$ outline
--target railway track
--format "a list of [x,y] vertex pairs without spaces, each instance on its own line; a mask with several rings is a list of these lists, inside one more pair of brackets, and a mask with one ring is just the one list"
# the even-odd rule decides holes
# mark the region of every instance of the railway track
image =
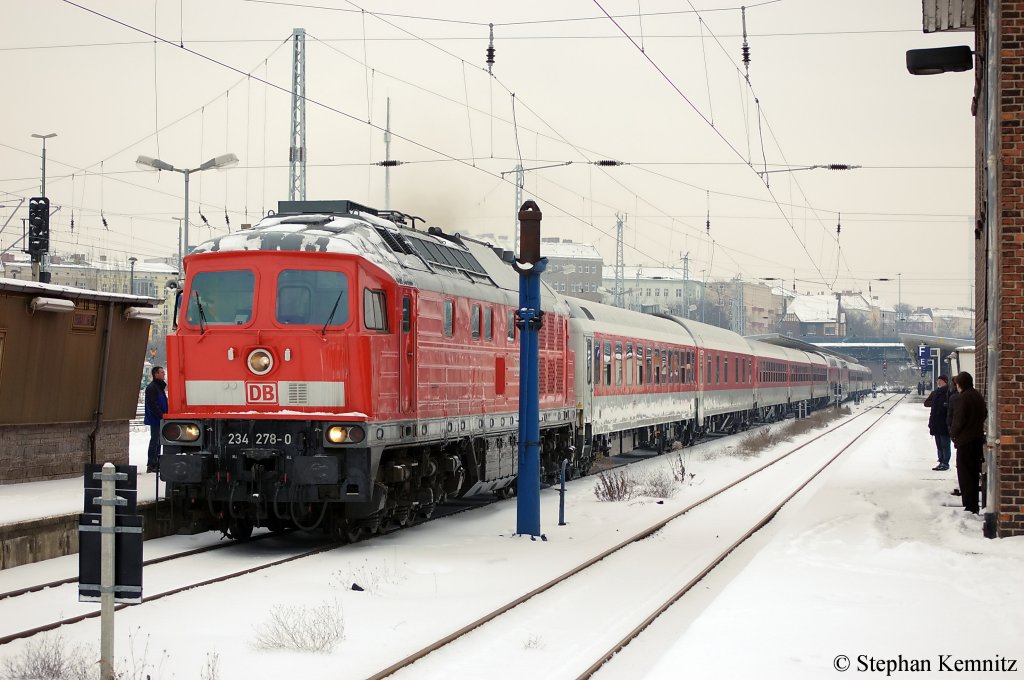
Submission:
[[[174,577],[154,573],[151,569],[182,558],[196,558],[221,549],[229,549],[241,554],[254,552],[253,543],[281,535],[267,532],[244,542],[225,542],[146,560],[143,567],[151,567],[144,574],[146,585],[156,581],[158,593],[145,595],[142,605],[193,589],[227,581],[343,547],[347,542],[319,540],[313,547],[268,560],[258,555],[251,557],[257,564],[217,575],[207,579],[174,584]],[[5,631],[4,622],[23,624],[25,616],[5,615],[4,608],[9,605],[22,611],[28,609],[37,619],[45,617],[45,611],[61,611],[68,603],[77,601],[77,591],[70,586],[78,582],[78,577],[70,577],[0,593],[0,646],[24,638],[99,616],[99,607],[83,614],[42,622],[35,626]],[[444,505],[429,521],[453,515],[496,502],[495,498],[481,499],[476,502],[466,501]],[[210,560],[210,564],[196,568],[202,573],[216,573],[219,568],[223,572],[222,560]],[[36,595],[40,600],[27,608],[20,598]],[[294,537],[301,532],[290,530],[295,542],[285,546],[285,550],[298,547]],[[119,610],[130,605],[118,604],[114,609]],[[281,548],[276,548],[275,553],[280,554]]]
[[[375,680],[391,677],[449,677],[464,668],[483,663],[495,640],[526,630],[573,630],[572,620],[558,617],[563,613],[570,617],[593,608],[593,593],[602,592],[601,609],[633,623],[631,628],[574,668],[571,677],[588,678],[717,567],[726,557],[772,520],[779,511],[903,400],[902,396],[886,408],[875,406],[799,445],[700,500],[693,503],[541,585],[368,677]],[[836,451],[825,456],[804,479],[780,499],[775,498],[753,518],[727,538],[720,539],[719,532],[723,533],[721,517],[716,514],[715,504],[733,492],[742,492],[743,483],[775,467],[778,472],[799,453],[871,413],[878,417]],[[648,539],[665,532],[667,541],[677,540],[682,546],[713,546],[709,554],[702,552],[698,561],[681,551],[677,573],[659,573],[651,566],[663,561],[652,557],[666,547]],[[709,522],[691,521],[690,534],[673,526],[686,513],[708,512]],[[647,590],[640,595],[623,586],[623,573],[644,584]],[[570,678],[547,665],[544,672]],[[484,636],[459,644],[460,639],[473,634]],[[637,602],[645,603],[643,611],[637,612]],[[566,648],[556,641],[552,643],[562,649]]]
[[[226,543],[198,548],[149,560],[144,563],[149,569],[146,573],[147,589],[159,591],[145,597],[144,603],[156,601],[192,589],[223,582],[339,548],[343,543],[319,543],[313,547],[272,559],[259,558],[256,564],[224,573],[196,582],[160,583],[166,579],[153,573],[152,568],[183,558],[196,558],[221,549],[252,550],[253,540],[245,543]],[[55,600],[60,603],[53,606],[41,601],[39,606],[29,606],[34,611],[60,611],[68,602],[78,600],[72,584],[78,581],[73,577],[33,585],[0,594],[0,621],[7,620],[13,623],[17,618],[3,615],[4,601],[23,603],[19,598],[49,592],[48,600]],[[592,559],[571,572],[507,605],[505,611],[543,592],[558,582],[585,569],[630,544],[652,535],[673,519],[710,500],[706,499],[682,510],[663,522],[644,531]],[[40,621],[35,625],[7,631],[0,624],[0,645],[98,616],[100,611],[96,609],[89,612],[56,620]],[[868,409],[750,473],[731,485],[736,485],[811,443],[853,422],[872,410]],[[448,511],[436,513],[434,520],[497,501],[475,502],[462,500]],[[445,639],[450,642],[486,622],[481,620]],[[200,573],[215,573],[219,567],[214,559],[208,567],[199,567]],[[397,665],[373,677],[384,677],[397,671],[403,666]],[[265,534],[255,540],[262,540],[275,534]],[[280,555],[280,548],[275,548],[275,554]],[[118,605],[119,610],[128,605]]]

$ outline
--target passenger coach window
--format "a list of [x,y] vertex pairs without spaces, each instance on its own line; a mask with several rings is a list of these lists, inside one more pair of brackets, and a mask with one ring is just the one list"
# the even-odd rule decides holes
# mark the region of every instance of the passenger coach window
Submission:
[[388,331],[386,300],[385,292],[381,290],[364,289],[364,326],[368,330]]
[[604,344],[604,354],[602,358],[604,367],[604,384],[609,387],[612,383],[611,350],[612,346],[610,341],[606,341]]
[[633,346],[631,342],[626,345],[625,365],[626,385],[633,385],[634,371],[634,361]]
[[332,271],[297,270],[282,270],[278,276],[275,317],[278,323],[323,326],[343,326],[349,321],[348,283],[346,275],[340,272]]
[[593,350],[593,339],[588,337],[586,340],[587,368],[586,374],[587,376],[587,383],[592,384],[594,359]]
[[622,343],[618,341],[615,346],[615,385],[622,385],[623,381],[623,366]]
[[638,373],[637,382],[638,386],[644,384],[645,373],[644,366],[644,347],[638,343],[636,352]]
[[652,372],[653,354],[653,349],[649,346],[646,351],[646,372],[648,377],[647,379],[650,384],[653,378],[655,383],[657,382],[656,375]]
[[199,272],[193,278],[190,285],[186,319],[189,324],[201,325],[247,324],[252,318],[255,278],[252,271],[246,270],[233,271]]

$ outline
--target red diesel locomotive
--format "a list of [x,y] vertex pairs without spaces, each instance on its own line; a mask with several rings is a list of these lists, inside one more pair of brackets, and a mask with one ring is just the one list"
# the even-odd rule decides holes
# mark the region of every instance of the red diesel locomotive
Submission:
[[[196,531],[216,527],[236,538],[247,538],[254,526],[324,528],[348,539],[421,520],[448,496],[485,492],[512,493],[517,469],[519,351],[515,315],[519,278],[489,245],[434,230],[400,228],[404,215],[378,212],[347,201],[284,202],[255,227],[204,243],[187,257],[178,328],[167,340],[169,412],[162,428],[164,452],[159,465],[180,522]],[[568,349],[568,307],[548,293],[540,342],[540,401],[545,474],[551,479],[562,457],[569,454],[575,470],[586,471],[590,463],[575,454],[574,356]]]

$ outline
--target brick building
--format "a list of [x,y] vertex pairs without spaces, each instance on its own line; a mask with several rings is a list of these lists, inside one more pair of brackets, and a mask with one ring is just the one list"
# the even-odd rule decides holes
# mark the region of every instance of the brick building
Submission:
[[975,29],[974,48],[975,89],[957,106],[971,105],[975,116],[976,144],[976,283],[975,290],[976,386],[985,395],[989,408],[985,471],[988,496],[985,511],[985,535],[990,537],[1024,535],[1024,125],[1024,46],[1024,0],[930,0],[924,3],[923,25],[925,33]]

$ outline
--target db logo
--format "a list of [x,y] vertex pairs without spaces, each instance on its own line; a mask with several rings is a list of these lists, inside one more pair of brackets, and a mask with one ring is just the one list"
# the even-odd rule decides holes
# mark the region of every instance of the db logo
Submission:
[[250,404],[255,403],[277,403],[277,387],[276,383],[246,383],[246,402]]

